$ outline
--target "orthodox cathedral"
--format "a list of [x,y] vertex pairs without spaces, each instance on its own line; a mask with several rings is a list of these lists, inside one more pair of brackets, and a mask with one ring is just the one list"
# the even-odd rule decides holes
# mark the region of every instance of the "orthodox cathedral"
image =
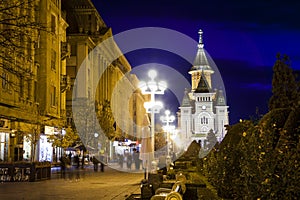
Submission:
[[193,65],[189,71],[191,76],[192,88],[186,90],[178,112],[178,127],[181,133],[181,140],[189,145],[193,141],[199,142],[203,148],[208,143],[207,138],[208,133],[213,133],[218,141],[221,141],[224,137],[226,133],[225,125],[229,125],[228,114],[228,107],[224,96],[222,90],[212,89],[212,80],[211,76],[214,72],[205,51],[202,36],[203,32],[199,29],[199,41],[197,53]]

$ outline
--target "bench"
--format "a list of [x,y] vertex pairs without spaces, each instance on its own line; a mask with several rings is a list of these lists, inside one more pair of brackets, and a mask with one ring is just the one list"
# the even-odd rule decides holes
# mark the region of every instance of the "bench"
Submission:
[[174,185],[173,184],[172,189],[168,188],[159,188],[155,191],[155,195],[151,197],[151,200],[171,200],[169,199],[176,200],[182,200],[182,197],[186,190],[186,188],[185,184],[181,181],[176,181]]
[[181,173],[178,173],[176,176],[176,181],[172,187],[173,188],[159,188],[155,191],[155,195],[151,197],[151,200],[180,200],[184,199],[182,197],[186,190],[186,184],[185,186],[186,181],[186,177]]

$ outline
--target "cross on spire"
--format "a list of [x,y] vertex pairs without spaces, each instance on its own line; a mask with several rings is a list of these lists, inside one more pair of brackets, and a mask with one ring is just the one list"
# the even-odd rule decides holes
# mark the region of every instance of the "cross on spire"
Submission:
[[203,32],[200,28],[198,32],[199,36],[199,42],[198,46],[199,48],[203,48],[204,47],[203,40],[203,36],[202,38]]

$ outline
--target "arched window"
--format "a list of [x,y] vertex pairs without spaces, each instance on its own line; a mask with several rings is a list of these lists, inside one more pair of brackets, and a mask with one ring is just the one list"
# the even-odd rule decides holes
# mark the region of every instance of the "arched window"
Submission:
[[201,120],[201,124],[208,124],[208,118],[204,116],[199,120]]
[[204,116],[200,118],[201,125],[202,124],[208,124],[208,118]]

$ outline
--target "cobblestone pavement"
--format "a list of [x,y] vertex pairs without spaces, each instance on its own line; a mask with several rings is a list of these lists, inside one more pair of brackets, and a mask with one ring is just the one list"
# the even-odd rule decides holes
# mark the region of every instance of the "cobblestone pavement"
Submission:
[[63,199],[75,199],[120,200],[124,200],[133,193],[138,194],[140,193],[140,183],[143,178],[143,173],[129,173],[116,170],[106,166],[104,172],[94,172],[92,166],[86,166],[85,169],[76,170],[74,169],[66,173],[66,179],[62,178],[60,173],[59,168],[53,168],[51,178],[50,180],[39,181],[35,182],[8,182],[0,183],[0,200],[16,200],[21,199],[27,200],[44,199],[42,200],[52,199],[56,200]]

